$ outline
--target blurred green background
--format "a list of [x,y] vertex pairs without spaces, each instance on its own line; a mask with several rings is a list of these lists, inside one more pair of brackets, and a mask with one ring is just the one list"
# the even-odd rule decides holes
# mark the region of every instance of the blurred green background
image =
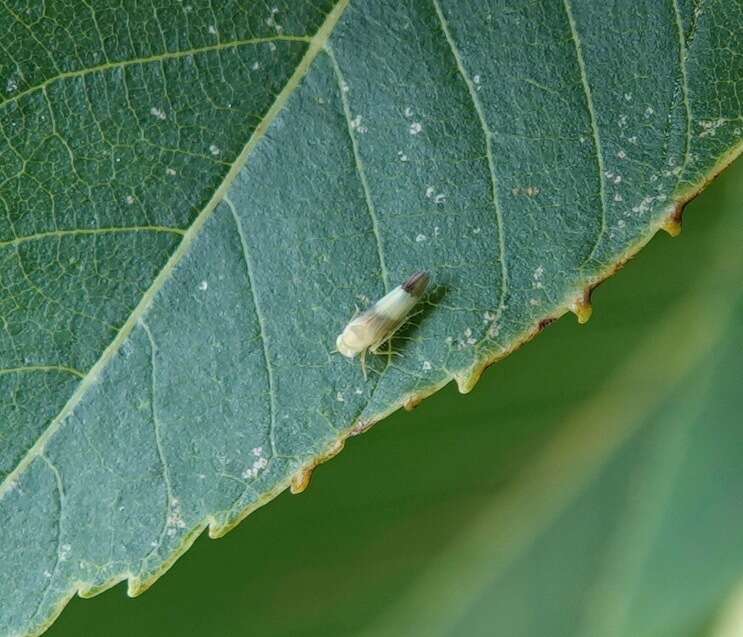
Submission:
[[310,489],[300,496],[283,495],[256,512],[225,538],[215,542],[203,536],[148,593],[129,600],[123,584],[91,600],[73,599],[48,633],[52,637],[91,635],[260,635],[264,637],[328,637],[344,635],[580,635],[602,637],[609,635],[724,635],[723,615],[731,613],[731,595],[743,573],[743,475],[742,393],[743,311],[740,306],[743,247],[743,163],[738,162],[687,207],[682,235],[674,240],[661,232],[629,265],[594,292],[594,315],[585,327],[567,315],[511,357],[489,369],[472,394],[462,397],[451,384],[410,413],[398,412],[364,435],[350,440],[342,454],[316,470]]

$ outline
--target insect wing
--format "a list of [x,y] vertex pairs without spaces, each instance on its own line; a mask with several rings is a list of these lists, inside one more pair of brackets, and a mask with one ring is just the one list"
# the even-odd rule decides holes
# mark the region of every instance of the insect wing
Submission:
[[375,328],[375,339],[371,342],[370,349],[374,351],[391,338],[404,322],[418,299],[399,286],[378,301],[368,312],[374,316]]
[[363,312],[351,321],[347,329],[352,330],[357,337],[359,342],[363,342],[367,347],[372,348],[381,344],[397,329],[404,319],[404,316],[396,320],[386,315],[375,311],[375,306]]

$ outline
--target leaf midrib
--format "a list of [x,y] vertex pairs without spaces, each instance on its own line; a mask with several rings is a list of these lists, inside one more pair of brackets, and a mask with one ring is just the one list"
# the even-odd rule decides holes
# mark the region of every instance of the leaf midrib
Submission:
[[[282,110],[317,56],[322,50],[345,10],[350,0],[338,0],[314,35],[306,40],[310,45],[291,76],[253,132],[245,145],[232,164],[223,181],[183,236],[182,240],[111,342],[78,385],[68,401],[35,442],[26,452],[13,470],[8,473],[0,485],[0,499],[13,486],[17,478],[43,450],[49,440],[60,427],[65,418],[71,414],[124,343],[140,319],[145,315],[154,299],[181,260],[189,251],[205,224],[221,201],[274,120]],[[84,72],[74,72],[73,75],[81,75],[93,71],[87,68]],[[181,57],[190,53],[184,52],[170,57]],[[62,77],[57,76],[45,84]],[[103,69],[112,65],[102,65]]]

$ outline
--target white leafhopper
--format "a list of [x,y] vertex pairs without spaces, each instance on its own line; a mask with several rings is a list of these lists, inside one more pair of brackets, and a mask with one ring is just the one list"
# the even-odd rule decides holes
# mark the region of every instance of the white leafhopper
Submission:
[[424,294],[430,280],[428,273],[422,271],[414,274],[402,284],[392,290],[366,310],[354,316],[337,338],[336,343],[337,351],[348,358],[353,358],[357,355],[361,354],[362,370],[366,379],[365,355],[368,350],[376,354],[381,346],[390,340],[396,331],[403,325],[411,310]]

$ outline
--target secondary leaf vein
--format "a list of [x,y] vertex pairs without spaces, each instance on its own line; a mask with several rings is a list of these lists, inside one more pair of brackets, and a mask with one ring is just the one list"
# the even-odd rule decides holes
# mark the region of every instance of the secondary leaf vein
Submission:
[[496,217],[498,236],[501,276],[501,288],[497,314],[500,315],[505,307],[505,301],[508,289],[508,270],[506,260],[505,225],[498,193],[498,182],[495,169],[495,162],[492,147],[492,140],[493,134],[489,127],[483,106],[478,96],[476,88],[468,74],[463,63],[461,55],[449,27],[438,0],[431,0],[446,40],[456,63],[458,71],[466,85],[485,138],[485,147],[491,186],[491,195]]
[[281,41],[292,41],[310,43],[312,39],[306,36],[284,35],[276,35],[270,37],[252,38],[237,40],[200,47],[170,52],[115,62],[108,62],[98,65],[71,71],[62,72],[47,79],[41,83],[28,87],[22,91],[0,102],[0,109],[28,95],[45,88],[51,84],[60,80],[86,76],[98,72],[165,60],[177,59],[208,52],[250,45]]
[[375,238],[385,292],[390,291],[389,275],[384,254],[383,241],[381,235],[378,216],[372,199],[363,164],[360,155],[357,139],[353,132],[352,116],[345,88],[347,84],[344,79],[331,46],[326,46],[325,50],[331,61],[337,82],[347,127],[352,146],[356,171],[361,183],[367,207],[371,220],[373,233]]
[[608,228],[607,219],[607,202],[604,177],[605,173],[603,151],[598,128],[598,123],[591,90],[588,80],[584,56],[580,37],[577,30],[577,26],[573,15],[570,0],[563,0],[563,4],[570,28],[580,74],[583,89],[590,118],[591,127],[598,172],[601,207],[601,227],[593,245],[588,255],[584,260],[581,267],[590,261],[595,254]]
[[253,304],[259,326],[264,363],[267,374],[269,397],[269,435],[272,453],[272,457],[277,457],[277,452],[275,438],[275,418],[276,414],[275,391],[275,383],[273,371],[268,352],[267,343],[266,321],[257,297],[253,272],[254,268],[248,249],[240,218],[231,200],[226,195],[224,201],[229,208],[233,217],[240,242]]

